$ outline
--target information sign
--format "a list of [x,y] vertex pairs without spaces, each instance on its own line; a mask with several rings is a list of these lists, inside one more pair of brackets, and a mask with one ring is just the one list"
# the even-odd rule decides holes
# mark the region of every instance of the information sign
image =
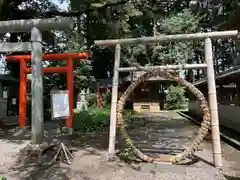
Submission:
[[69,117],[70,113],[69,108],[69,98],[68,91],[66,90],[53,90],[55,91],[51,91],[51,95],[52,109],[52,119],[60,119],[64,118]]

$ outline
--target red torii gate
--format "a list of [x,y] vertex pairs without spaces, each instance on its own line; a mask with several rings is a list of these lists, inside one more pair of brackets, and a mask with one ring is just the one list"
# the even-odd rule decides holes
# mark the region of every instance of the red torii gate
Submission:
[[[70,115],[66,120],[66,124],[67,128],[72,128],[73,111],[74,101],[74,88],[73,86],[74,76],[73,72],[74,68],[73,64],[73,60],[78,60],[85,59],[89,58],[87,53],[63,53],[61,54],[47,54],[43,55],[43,60],[46,61],[61,61],[66,60],[67,62],[67,66],[63,67],[54,67],[42,68],[44,74],[45,73],[67,73],[67,87],[69,94],[69,103]],[[31,55],[16,55],[12,56],[7,56],[6,59],[8,61],[19,61],[20,63],[20,81],[19,102],[19,124],[20,128],[24,128],[26,124],[26,98],[27,74],[31,72],[31,68],[27,68],[27,62],[32,60],[31,59]]]

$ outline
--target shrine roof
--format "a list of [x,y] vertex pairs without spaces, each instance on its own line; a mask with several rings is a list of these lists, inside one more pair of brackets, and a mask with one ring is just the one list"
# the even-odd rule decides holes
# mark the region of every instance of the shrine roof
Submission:
[[[119,80],[119,84],[121,84],[125,82],[129,82],[134,81],[138,78],[144,73],[146,72],[144,71],[136,71],[138,72],[134,72],[133,75],[129,74],[131,75],[124,77],[120,79]],[[111,87],[112,85],[112,78],[99,78],[101,79],[97,79],[98,85],[101,87]],[[162,77],[158,76],[156,77],[152,77],[146,81],[166,81],[168,80]]]
[[[233,68],[222,72],[217,74],[215,80],[216,78],[216,84],[223,84],[228,83],[235,82],[239,81],[240,69],[240,65],[238,65]],[[206,84],[207,82],[207,78],[205,78],[201,80],[194,83],[195,86],[202,85],[202,84]]]

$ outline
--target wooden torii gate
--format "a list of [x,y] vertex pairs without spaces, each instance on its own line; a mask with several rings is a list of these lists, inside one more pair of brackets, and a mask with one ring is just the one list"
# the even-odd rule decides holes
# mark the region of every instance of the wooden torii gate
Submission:
[[[86,53],[64,53],[62,54],[47,54],[43,55],[43,60],[52,61],[61,61],[66,60],[67,62],[67,66],[63,67],[50,67],[44,68],[43,67],[42,72],[46,74],[53,73],[67,73],[67,87],[69,95],[69,103],[70,115],[66,120],[66,127],[70,129],[72,128],[72,124],[74,100],[74,93],[73,80],[74,76],[73,72],[74,68],[73,64],[73,60],[79,60],[88,58],[88,54]],[[18,55],[14,56],[8,56],[6,57],[6,61],[16,61],[20,62],[20,78],[19,107],[19,124],[20,128],[24,128],[26,124],[26,99],[27,73],[31,73],[32,69],[27,67],[27,62],[31,61],[31,55]]]

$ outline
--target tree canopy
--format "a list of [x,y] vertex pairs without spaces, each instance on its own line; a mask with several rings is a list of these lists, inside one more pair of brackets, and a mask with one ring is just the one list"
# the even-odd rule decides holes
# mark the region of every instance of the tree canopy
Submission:
[[[12,1],[0,0],[0,20],[39,18],[61,16],[73,17],[76,23],[74,29],[60,33],[49,31],[43,33],[45,45],[44,50],[49,53],[57,52],[76,51],[86,51],[90,53],[90,61],[77,63],[76,66],[76,77],[77,87],[80,88],[82,83],[85,88],[91,83],[95,81],[94,78],[105,78],[113,74],[114,48],[110,47],[99,47],[94,45],[93,41],[99,39],[110,39],[132,37],[150,36],[166,34],[189,33],[194,32],[216,30],[231,16],[233,12],[238,10],[239,4],[237,0],[220,1],[216,0],[212,1],[197,0],[193,1],[187,0],[182,1],[178,0],[169,1],[163,0],[84,0],[70,0],[69,10],[65,12],[61,10],[50,0],[35,1],[23,0]],[[133,62],[137,62],[142,65],[149,64],[162,64],[194,62],[201,62],[203,58],[202,43],[197,41],[193,42],[182,42],[146,45],[139,44],[135,45],[123,46],[121,60],[122,66],[130,66]],[[219,72],[231,67],[236,58],[235,54],[235,43],[232,39],[215,41],[214,40],[215,62],[216,71]],[[13,42],[18,40],[25,41],[29,41],[29,33],[16,33],[11,35],[9,41]],[[19,64],[10,64],[8,67],[13,75],[17,77],[19,73]],[[189,74],[196,79],[200,78],[202,72],[197,71]],[[4,35],[0,35],[3,42]],[[123,76],[129,75],[126,73],[120,75]],[[58,0],[61,3],[65,0]]]

